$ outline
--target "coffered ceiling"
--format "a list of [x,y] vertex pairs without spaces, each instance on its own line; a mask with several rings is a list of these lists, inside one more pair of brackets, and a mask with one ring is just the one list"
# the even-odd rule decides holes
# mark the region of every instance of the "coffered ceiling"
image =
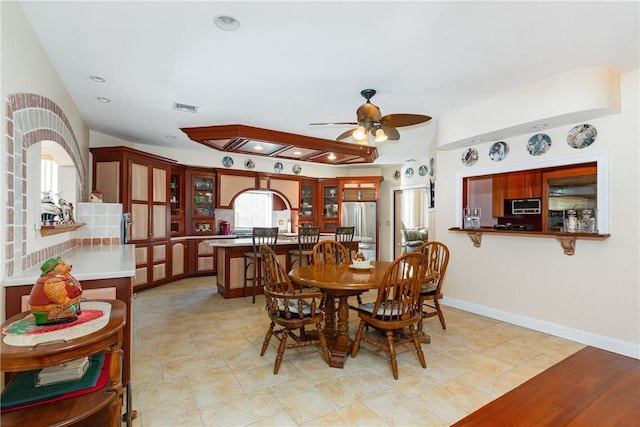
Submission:
[[[324,162],[329,152],[337,154],[336,164],[343,165],[372,161],[378,165],[402,163],[408,159],[427,159],[433,154],[439,116],[570,70],[603,65],[622,73],[639,68],[639,1],[493,1],[192,1],[19,1],[18,2],[89,129],[136,143],[212,153],[222,150],[257,155],[250,141],[268,142],[262,155],[292,159],[293,146],[301,149],[305,161]],[[385,114],[408,113],[432,116],[431,122],[399,129],[399,141],[386,141],[362,155],[363,148],[354,144],[335,146],[335,139],[352,125],[309,126],[316,122],[353,122],[363,100],[359,91],[370,88],[378,91],[372,101]],[[237,31],[224,31],[214,25],[214,18],[223,15],[239,20]],[[260,139],[253,128],[298,135],[297,140],[276,138],[274,133]],[[207,128],[214,134],[191,136],[180,129]],[[197,106],[193,113],[173,109],[174,102]],[[0,2],[0,7],[15,7],[15,2]],[[102,77],[102,82],[91,81],[90,76]]]
[[348,164],[371,163],[377,158],[377,149],[368,145],[354,144],[347,144],[335,141],[240,125],[226,125],[180,129],[192,140],[214,149],[221,151],[252,155],[257,155],[285,159],[327,164]]

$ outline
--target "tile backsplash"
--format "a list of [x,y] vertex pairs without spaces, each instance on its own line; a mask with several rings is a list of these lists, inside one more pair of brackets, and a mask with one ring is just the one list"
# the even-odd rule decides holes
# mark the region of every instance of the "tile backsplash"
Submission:
[[122,204],[116,203],[91,203],[81,202],[76,204],[75,209],[75,221],[79,223],[85,223],[86,225],[78,229],[77,237],[79,245],[114,244],[120,244],[120,229],[122,213]]

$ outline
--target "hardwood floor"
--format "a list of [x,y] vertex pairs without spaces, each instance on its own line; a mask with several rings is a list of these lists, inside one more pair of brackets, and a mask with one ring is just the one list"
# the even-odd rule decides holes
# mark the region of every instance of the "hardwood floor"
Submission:
[[454,426],[529,426],[533,425],[576,426],[640,426],[640,360],[634,359],[591,347],[586,347],[454,424]]

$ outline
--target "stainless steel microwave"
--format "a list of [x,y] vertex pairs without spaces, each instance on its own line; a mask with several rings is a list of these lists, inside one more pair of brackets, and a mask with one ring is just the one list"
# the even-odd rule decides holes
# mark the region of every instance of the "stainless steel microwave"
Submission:
[[511,214],[541,214],[541,199],[516,199],[511,201]]

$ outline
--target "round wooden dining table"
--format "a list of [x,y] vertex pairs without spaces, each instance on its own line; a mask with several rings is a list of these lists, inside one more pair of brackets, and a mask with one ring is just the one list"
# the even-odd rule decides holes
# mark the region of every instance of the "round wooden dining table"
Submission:
[[[347,354],[350,352],[351,344],[348,333],[349,329],[348,319],[349,315],[348,297],[360,294],[366,291],[379,288],[382,282],[386,270],[392,262],[376,261],[371,263],[371,269],[356,269],[347,264],[315,264],[297,267],[288,272],[291,280],[304,286],[320,288],[326,295],[325,310],[325,325],[324,330],[330,345],[330,366],[343,368]],[[337,321],[337,329],[335,319],[335,298],[338,298]],[[430,338],[425,334],[423,341],[430,342]],[[434,278],[427,275],[426,280]]]

